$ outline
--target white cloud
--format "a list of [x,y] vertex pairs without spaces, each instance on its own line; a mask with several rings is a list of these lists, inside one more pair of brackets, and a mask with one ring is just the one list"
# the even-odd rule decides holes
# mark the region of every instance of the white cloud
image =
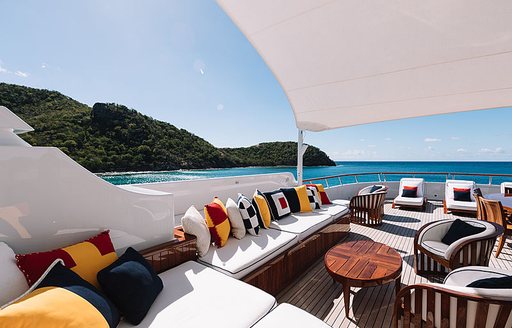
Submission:
[[392,139],[388,137],[383,139],[386,141],[391,141]]
[[224,109],[224,105],[222,104],[218,104],[216,107],[217,110],[219,111],[223,111]]
[[468,151],[467,150],[463,148],[458,148],[456,151],[460,153],[464,153]]
[[42,69],[45,69],[49,66],[45,63],[42,63],[41,66]]
[[427,149],[429,151],[434,151],[434,147],[430,146],[428,146]]
[[0,65],[0,73],[9,73],[9,71],[5,68]]
[[369,148],[374,148],[377,146],[373,144],[370,144],[366,146]]
[[367,141],[363,138],[359,140],[362,142],[364,142]]
[[440,142],[441,140],[442,139],[428,137],[424,139],[424,142]]
[[25,78],[29,76],[29,74],[25,72],[19,71],[19,70],[14,73],[14,74],[20,77]]
[[454,140],[460,140],[461,138],[457,136],[453,136],[449,139]]
[[503,153],[504,153],[504,151],[502,147],[497,147],[494,149],[486,148],[482,148],[480,149],[480,153],[494,154]]

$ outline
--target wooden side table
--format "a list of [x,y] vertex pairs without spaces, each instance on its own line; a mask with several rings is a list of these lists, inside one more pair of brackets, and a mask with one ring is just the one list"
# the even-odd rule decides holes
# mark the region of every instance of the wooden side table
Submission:
[[151,247],[140,252],[143,256],[152,266],[156,273],[162,272],[188,261],[197,259],[196,237],[185,233],[181,227],[175,227],[174,232],[175,240]]
[[345,311],[347,317],[349,316],[350,294],[350,287],[370,287],[384,284],[395,281],[395,287],[397,295],[400,290],[401,285],[402,259],[399,253],[394,249],[384,244],[368,240],[362,240],[358,241],[352,241],[340,244],[333,247],[325,254],[324,261],[325,266],[328,272],[334,280],[342,284],[344,297]]

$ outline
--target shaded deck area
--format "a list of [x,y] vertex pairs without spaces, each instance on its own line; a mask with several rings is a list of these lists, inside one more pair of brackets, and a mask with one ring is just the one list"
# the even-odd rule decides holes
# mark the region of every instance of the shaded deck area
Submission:
[[[351,288],[351,305],[349,318],[345,318],[345,313],[342,288],[340,284],[334,282],[327,272],[321,259],[286,289],[278,295],[278,302],[290,303],[303,309],[323,320],[333,327],[391,327],[393,307],[395,298],[394,283],[376,287],[364,288]],[[457,216],[443,213],[442,203],[430,201],[425,212],[396,209],[391,208],[391,203],[385,203],[385,216],[382,225],[377,227],[369,227],[351,224],[351,232],[345,241],[371,239],[392,246],[403,256],[402,285],[408,285],[429,282],[442,282],[442,279],[434,277],[422,277],[415,274],[413,264],[413,242],[416,231],[425,223],[444,218],[452,218]],[[494,256],[496,245],[489,266],[512,270],[512,250],[507,243],[497,260]]]

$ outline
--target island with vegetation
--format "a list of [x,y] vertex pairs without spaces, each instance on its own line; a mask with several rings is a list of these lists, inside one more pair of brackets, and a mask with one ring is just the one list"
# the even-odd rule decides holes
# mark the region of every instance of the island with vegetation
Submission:
[[[297,154],[297,142],[270,142],[242,148],[217,148],[205,140],[183,129],[178,128],[171,124],[157,120],[121,105],[116,104],[96,103],[92,108],[58,92],[4,83],[0,83],[0,105],[7,107],[34,128],[34,132],[24,134],[20,136],[33,146],[53,146],[59,148],[76,161],[91,171],[96,172],[158,171],[184,169],[225,168],[255,166],[287,166],[296,164]],[[334,166],[335,164],[325,153],[316,147],[309,146],[304,156],[304,166]]]

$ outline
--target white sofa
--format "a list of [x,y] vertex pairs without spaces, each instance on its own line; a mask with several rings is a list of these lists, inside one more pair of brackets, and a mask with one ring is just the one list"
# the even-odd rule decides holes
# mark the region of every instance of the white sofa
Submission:
[[[395,208],[395,206],[413,207],[422,208],[425,206],[426,202],[425,197],[424,182],[424,178],[402,178],[400,181],[398,196],[394,199],[392,207]],[[417,197],[403,197],[402,194],[405,186],[417,187]]]
[[[168,327],[250,327],[257,323],[257,327],[269,327],[285,323],[283,315],[293,314],[293,319],[297,322],[307,322],[309,327],[326,327],[322,321],[299,309],[287,304],[282,304],[277,307],[276,299],[271,295],[255,287],[220,273],[196,262],[189,261],[169,270],[158,274],[164,283],[164,288],[157,298],[144,319],[137,327],[149,327],[153,328]],[[122,328],[134,326],[122,320],[118,327]]]
[[349,212],[347,206],[341,205],[333,204],[331,205],[324,205],[319,209],[309,213],[294,213],[280,220],[271,222],[270,229],[260,229],[259,236],[253,236],[248,234],[240,240],[230,237],[226,245],[220,248],[211,246],[207,254],[198,258],[200,263],[223,273],[233,278],[240,279],[251,273],[297,244],[303,241],[313,234]]
[[[465,212],[476,213],[477,207],[476,200],[474,196],[474,192],[476,185],[474,181],[462,180],[447,180],[445,184],[445,192],[444,211],[445,215],[448,211]],[[454,188],[469,188],[470,192],[471,202],[463,201],[458,201],[454,199]]]

